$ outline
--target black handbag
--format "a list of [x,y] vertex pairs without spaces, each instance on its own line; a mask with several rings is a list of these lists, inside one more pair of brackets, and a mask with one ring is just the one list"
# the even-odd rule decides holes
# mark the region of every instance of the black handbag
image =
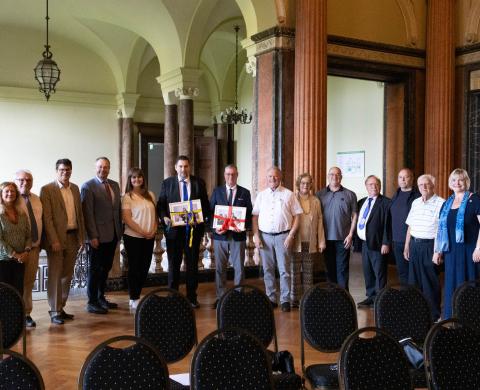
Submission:
[[286,351],[280,351],[272,354],[272,372],[278,372],[291,374],[295,373],[294,363],[294,359],[292,355],[289,351],[285,350]]
[[399,342],[403,349],[410,363],[415,369],[421,369],[424,365],[424,361],[423,352],[422,348],[415,343],[411,338],[406,338],[399,341]]

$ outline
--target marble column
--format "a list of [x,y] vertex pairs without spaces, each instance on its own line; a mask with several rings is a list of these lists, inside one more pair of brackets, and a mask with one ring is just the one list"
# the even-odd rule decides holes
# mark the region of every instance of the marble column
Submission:
[[436,177],[436,193],[445,198],[449,193],[448,184],[448,177],[453,167],[453,151],[454,103],[455,58],[455,27],[454,23],[455,17],[455,2],[451,0],[428,0],[427,19],[426,66],[425,147],[424,157],[425,163],[425,172],[432,174]]
[[176,174],[174,166],[175,165],[175,161],[178,155],[178,110],[176,104],[166,104],[165,107],[164,140],[164,178],[167,178]]
[[266,171],[273,165],[279,166],[283,170],[284,185],[289,188],[293,188],[294,179],[293,174],[293,150],[291,146],[294,137],[293,130],[293,117],[295,53],[294,51],[295,33],[293,29],[279,26],[256,34],[250,38],[255,42],[256,53],[254,58],[249,58],[248,70],[256,75],[254,90],[254,108],[253,139],[252,194],[265,188]]
[[123,192],[125,188],[127,181],[129,171],[132,167],[133,161],[133,143],[134,123],[133,118],[123,118],[122,122],[121,133],[121,153],[120,157],[121,167],[121,192]]
[[187,155],[190,159],[191,172],[194,173],[194,129],[193,106],[193,97],[198,95],[198,88],[179,88],[176,92],[176,96],[180,99],[179,104],[179,146],[178,151],[179,155]]
[[327,0],[303,0],[296,2],[295,68],[294,130],[295,135],[293,139],[294,153],[294,165],[293,169],[294,177],[304,172],[309,172],[312,176],[317,189],[325,184],[326,170],[326,121],[327,107],[326,103],[327,93]]
[[218,162],[217,167],[217,185],[223,183],[224,179],[224,168],[228,163],[228,125],[223,123],[216,124],[217,136],[217,158]]

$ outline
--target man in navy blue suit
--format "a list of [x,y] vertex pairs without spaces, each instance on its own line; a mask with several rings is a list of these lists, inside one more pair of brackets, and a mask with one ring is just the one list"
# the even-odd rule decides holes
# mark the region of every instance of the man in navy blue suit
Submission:
[[[212,307],[215,309],[219,300],[223,294],[225,290],[227,275],[226,273],[229,259],[234,269],[234,284],[238,285],[244,280],[244,266],[246,242],[246,231],[241,231],[237,232],[222,226],[213,230],[216,273],[216,300]],[[231,164],[226,166],[224,171],[225,185],[220,186],[215,188],[211,196],[210,205],[211,210],[214,211],[216,205],[242,207],[246,207],[245,229],[249,229],[251,225],[251,220],[252,206],[250,192],[245,188],[237,185],[238,171],[235,165]]]
[[[168,261],[168,286],[173,289],[178,290],[180,281],[180,270],[183,254],[185,254],[186,276],[185,274],[187,297],[194,308],[200,307],[197,297],[199,246],[205,230],[205,222],[209,222],[210,210],[206,188],[203,180],[190,174],[190,159],[186,156],[182,155],[177,158],[175,166],[177,175],[165,179],[162,183],[160,194],[157,204],[157,212],[165,231]],[[196,223],[192,226],[172,226],[169,208],[170,203],[193,200],[200,198],[204,222]]]

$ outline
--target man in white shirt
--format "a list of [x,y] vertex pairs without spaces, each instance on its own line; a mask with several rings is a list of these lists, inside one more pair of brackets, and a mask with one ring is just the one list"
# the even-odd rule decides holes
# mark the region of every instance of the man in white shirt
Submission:
[[281,185],[282,173],[278,167],[271,167],[267,173],[267,182],[269,187],[258,194],[252,212],[252,226],[255,246],[260,250],[264,272],[264,278],[266,293],[273,306],[277,306],[276,300],[275,265],[276,260],[280,276],[280,301],[282,311],[290,312],[290,276],[289,272],[291,259],[291,250],[298,227],[299,222],[298,215],[303,213],[301,206],[292,192]]
[[445,200],[435,194],[435,179],[432,175],[424,174],[418,178],[417,182],[421,197],[414,200],[406,221],[408,228],[405,241],[404,256],[409,262],[409,276],[408,283],[417,286],[423,293],[431,305],[433,320],[440,318],[440,310],[441,294],[438,268],[432,261],[434,246],[434,242],[437,232],[440,210]]
[[16,172],[15,182],[20,192],[23,201],[21,205],[25,212],[30,222],[32,242],[32,246],[27,259],[24,261],[25,267],[23,297],[25,306],[26,324],[27,327],[36,327],[36,322],[31,318],[32,304],[32,291],[38,268],[40,248],[40,241],[42,234],[42,216],[43,208],[39,197],[31,192],[33,184],[33,177],[30,171],[26,170],[20,170]]
[[47,250],[48,270],[47,292],[50,309],[51,323],[58,325],[63,325],[65,320],[72,320],[74,316],[65,312],[64,308],[67,302],[77,254],[85,239],[85,231],[79,187],[70,182],[72,170],[72,162],[68,159],[61,159],[56,162],[56,178],[53,182],[42,187],[40,193],[40,197],[43,207],[43,222],[45,234],[42,246]]

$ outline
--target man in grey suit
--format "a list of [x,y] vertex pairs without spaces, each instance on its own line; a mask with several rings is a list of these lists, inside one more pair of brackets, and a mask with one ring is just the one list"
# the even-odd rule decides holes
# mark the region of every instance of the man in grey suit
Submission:
[[85,235],[84,224],[79,187],[70,182],[72,170],[72,162],[68,159],[61,159],[56,162],[56,180],[42,187],[40,193],[40,197],[43,207],[43,218],[44,234],[42,245],[47,250],[48,272],[47,295],[50,308],[51,323],[59,325],[63,325],[65,320],[72,320],[74,316],[65,312],[64,308],[67,302],[77,254],[84,241]]
[[109,272],[111,270],[118,241],[122,235],[121,214],[120,189],[118,183],[108,178],[110,170],[110,160],[105,157],[98,157],[95,164],[96,176],[82,185],[81,190],[81,198],[88,243],[90,250],[90,265],[88,273],[87,286],[88,302],[86,308],[88,312],[98,314],[106,314],[109,309],[114,309],[118,307],[116,303],[108,301],[105,297],[105,287]]

